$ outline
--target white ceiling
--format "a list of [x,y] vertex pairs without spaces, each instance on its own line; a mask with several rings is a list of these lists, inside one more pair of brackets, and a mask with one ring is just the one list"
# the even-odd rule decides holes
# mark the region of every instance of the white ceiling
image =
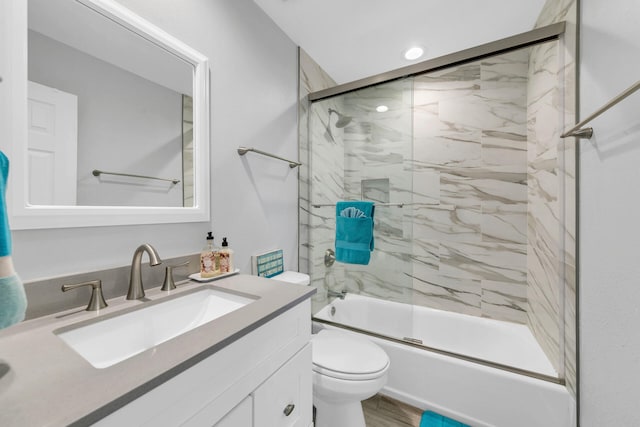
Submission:
[[403,51],[415,44],[425,47],[425,55],[414,63],[528,31],[532,29],[545,0],[254,0],[296,44],[300,46],[327,72],[340,84],[392,70],[412,63],[403,58]]

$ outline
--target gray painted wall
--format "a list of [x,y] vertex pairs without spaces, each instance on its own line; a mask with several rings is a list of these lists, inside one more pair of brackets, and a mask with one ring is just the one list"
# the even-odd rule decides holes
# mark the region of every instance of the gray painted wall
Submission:
[[289,158],[297,159],[297,50],[293,42],[250,0],[207,0],[169,1],[121,0],[122,4],[207,56],[211,66],[211,223],[201,223],[13,231],[13,255],[17,270],[24,281],[129,264],[134,250],[141,243],[150,242],[164,258],[197,252],[203,247],[206,231],[213,230],[218,244],[225,235],[235,251],[237,268],[250,273],[250,256],[254,253],[279,247],[284,249],[286,269],[297,269],[297,170],[291,170],[286,163],[249,154],[241,159],[235,149],[242,145],[251,146]]
[[[640,253],[638,246],[640,235],[638,184],[640,180],[640,124],[640,93],[636,93],[592,122],[595,134],[591,140],[580,142],[580,227],[579,231],[580,253],[579,319],[580,343],[580,410],[582,427],[611,426],[639,426],[640,422],[638,380],[640,376],[640,308]],[[585,118],[640,78],[640,41],[638,29],[640,21],[640,3],[636,0],[581,0],[580,104],[581,118]]]

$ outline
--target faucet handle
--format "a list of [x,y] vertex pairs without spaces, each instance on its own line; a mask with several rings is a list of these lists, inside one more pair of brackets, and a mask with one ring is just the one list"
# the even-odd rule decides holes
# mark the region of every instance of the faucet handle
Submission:
[[101,280],[91,280],[93,281],[84,282],[76,284],[66,284],[61,287],[61,290],[64,292],[81,287],[88,286],[92,286],[92,291],[89,303],[85,311],[97,311],[108,306],[103,296],[102,289]]
[[185,267],[189,265],[189,261],[179,264],[166,266],[165,271],[165,276],[163,284],[161,288],[162,291],[167,291],[171,290],[176,289],[176,286],[173,277],[173,269],[176,268]]

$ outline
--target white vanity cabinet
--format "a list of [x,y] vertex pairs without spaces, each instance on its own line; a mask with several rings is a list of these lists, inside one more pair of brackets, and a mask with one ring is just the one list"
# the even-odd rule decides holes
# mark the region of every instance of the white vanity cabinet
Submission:
[[307,427],[311,424],[312,412],[312,378],[309,363],[311,359],[311,346],[308,344],[254,391],[250,396],[246,398],[219,421],[214,427]]
[[260,427],[309,427],[312,422],[312,382],[311,347],[309,342],[311,329],[310,300],[307,299],[232,342],[226,346],[97,422],[97,426],[127,426]]
[[253,394],[253,408],[254,420],[253,427],[309,427],[312,416],[312,393],[311,344],[308,344],[275,373],[255,390]]

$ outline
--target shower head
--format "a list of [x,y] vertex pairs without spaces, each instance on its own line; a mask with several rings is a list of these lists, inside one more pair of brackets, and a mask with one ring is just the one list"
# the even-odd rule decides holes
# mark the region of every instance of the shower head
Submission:
[[336,128],[343,128],[349,124],[352,120],[352,117],[344,115],[335,110],[330,108],[329,110],[328,108],[329,115],[329,119],[331,114],[331,113],[335,113],[338,117],[338,121],[335,123]]

